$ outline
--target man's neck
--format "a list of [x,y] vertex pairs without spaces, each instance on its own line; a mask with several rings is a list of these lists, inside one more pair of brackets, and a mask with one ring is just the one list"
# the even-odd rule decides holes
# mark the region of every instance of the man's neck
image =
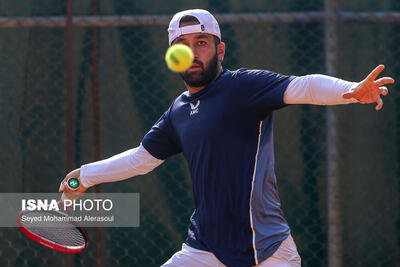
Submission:
[[[190,86],[185,83],[186,86],[190,94],[192,95],[200,91],[206,87],[207,87],[208,84],[198,87],[194,87]],[[214,81],[221,75],[222,71],[222,66],[219,66],[217,75],[215,77],[210,83]]]

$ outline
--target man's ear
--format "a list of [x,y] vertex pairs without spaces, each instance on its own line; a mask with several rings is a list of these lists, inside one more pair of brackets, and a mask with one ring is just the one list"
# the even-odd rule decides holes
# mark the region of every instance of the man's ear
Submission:
[[217,51],[218,59],[221,63],[223,61],[225,53],[225,43],[223,42],[219,43],[217,46]]

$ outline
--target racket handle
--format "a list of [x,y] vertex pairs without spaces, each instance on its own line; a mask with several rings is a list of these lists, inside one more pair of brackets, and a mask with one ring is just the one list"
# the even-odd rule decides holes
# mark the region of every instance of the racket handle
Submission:
[[78,190],[78,189],[80,185],[80,183],[78,179],[73,177],[69,177],[67,181],[67,185],[70,190],[74,191]]
[[64,202],[66,200],[70,200],[63,191],[60,201],[61,199],[61,202]]
[[[73,177],[69,177],[71,178],[68,178],[67,183],[66,183],[69,190],[74,191],[78,190],[80,184],[78,179]],[[64,191],[61,197],[61,201],[64,202],[64,200],[70,200],[70,199]]]

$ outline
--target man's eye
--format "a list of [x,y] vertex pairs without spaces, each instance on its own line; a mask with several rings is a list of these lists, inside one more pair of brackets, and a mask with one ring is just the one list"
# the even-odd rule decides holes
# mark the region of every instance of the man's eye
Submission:
[[198,41],[198,45],[205,45],[207,43],[204,41]]

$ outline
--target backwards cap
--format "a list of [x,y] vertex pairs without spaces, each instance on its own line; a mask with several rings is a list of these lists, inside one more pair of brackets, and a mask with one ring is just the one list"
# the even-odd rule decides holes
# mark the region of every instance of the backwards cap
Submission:
[[[195,33],[207,33],[216,36],[221,40],[221,34],[220,29],[218,23],[214,17],[211,13],[205,10],[201,9],[190,9],[192,10],[187,10],[176,13],[171,20],[169,24],[168,32],[169,42],[170,46],[174,40],[182,35],[186,34]],[[180,21],[182,17],[187,15],[192,16],[196,18],[200,23],[198,24],[181,27],[179,27]]]

